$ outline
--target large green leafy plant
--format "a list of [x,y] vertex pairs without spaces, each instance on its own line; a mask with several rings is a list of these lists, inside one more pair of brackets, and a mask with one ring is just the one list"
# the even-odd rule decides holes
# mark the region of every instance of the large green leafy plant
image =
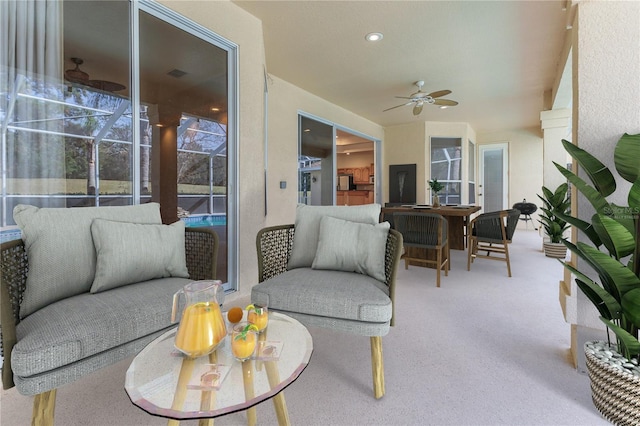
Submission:
[[640,225],[638,218],[640,210],[640,135],[624,134],[617,143],[614,153],[615,168],[620,177],[632,184],[627,195],[627,206],[620,206],[610,202],[606,199],[616,191],[616,181],[610,169],[588,152],[565,140],[561,141],[565,149],[577,162],[584,171],[590,182],[588,183],[561,165],[555,164],[557,168],[585,197],[592,205],[596,212],[589,222],[568,215],[563,218],[582,231],[593,245],[578,241],[575,245],[564,239],[564,244],[597,273],[600,282],[593,281],[587,273],[579,270],[567,262],[561,261],[576,277],[577,285],[599,311],[601,320],[615,333],[619,352],[629,359],[640,354],[640,342],[637,337],[640,324],[640,253],[639,243]]
[[[568,183],[563,183],[557,187],[555,191],[552,191],[543,185],[542,190],[542,196],[538,194],[538,196],[543,203],[540,209],[543,213],[539,215],[539,221],[544,228],[547,236],[549,236],[552,243],[561,243],[565,232],[569,228],[569,224],[563,218],[569,214],[571,203],[568,192]],[[561,213],[563,217],[560,217],[557,213]]]

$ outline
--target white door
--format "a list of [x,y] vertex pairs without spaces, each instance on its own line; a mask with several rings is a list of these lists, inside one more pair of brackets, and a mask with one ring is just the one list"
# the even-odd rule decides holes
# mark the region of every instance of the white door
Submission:
[[479,175],[478,200],[483,212],[489,212],[501,210],[508,208],[508,144],[506,143],[479,145]]

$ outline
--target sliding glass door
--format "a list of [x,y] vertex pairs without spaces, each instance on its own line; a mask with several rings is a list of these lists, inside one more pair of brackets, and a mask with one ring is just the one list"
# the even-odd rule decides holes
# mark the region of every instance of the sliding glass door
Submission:
[[190,226],[209,226],[219,234],[220,241],[218,277],[235,288],[236,267],[236,194],[230,194],[228,182],[237,180],[236,151],[237,118],[235,113],[237,46],[155,2],[147,1],[48,1],[22,0],[0,2],[0,22],[6,30],[3,40],[0,76],[0,119],[2,134],[2,166],[0,228],[2,240],[16,237],[13,207],[20,203],[46,207],[67,207],[125,205],[155,201],[160,203],[164,223],[170,223],[180,218]]
[[353,205],[370,204],[381,198],[377,195],[379,186],[376,155],[380,156],[379,141],[350,129],[304,114],[299,114],[298,203],[310,205]]

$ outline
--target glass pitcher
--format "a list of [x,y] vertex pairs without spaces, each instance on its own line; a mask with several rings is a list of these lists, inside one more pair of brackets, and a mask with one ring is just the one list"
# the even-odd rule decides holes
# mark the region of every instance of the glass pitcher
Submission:
[[189,357],[193,358],[202,356],[213,352],[226,336],[226,327],[216,295],[221,287],[221,280],[205,280],[203,281],[194,281],[187,284],[173,295],[172,322],[176,322],[176,313],[180,294],[184,294],[186,303],[182,313],[175,340],[175,347]]

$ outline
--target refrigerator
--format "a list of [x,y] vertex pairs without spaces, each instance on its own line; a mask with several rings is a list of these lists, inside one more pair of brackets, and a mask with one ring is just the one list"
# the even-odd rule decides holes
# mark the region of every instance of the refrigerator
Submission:
[[349,190],[354,189],[353,179],[353,175],[339,175],[338,178],[338,190],[341,191],[345,191]]

